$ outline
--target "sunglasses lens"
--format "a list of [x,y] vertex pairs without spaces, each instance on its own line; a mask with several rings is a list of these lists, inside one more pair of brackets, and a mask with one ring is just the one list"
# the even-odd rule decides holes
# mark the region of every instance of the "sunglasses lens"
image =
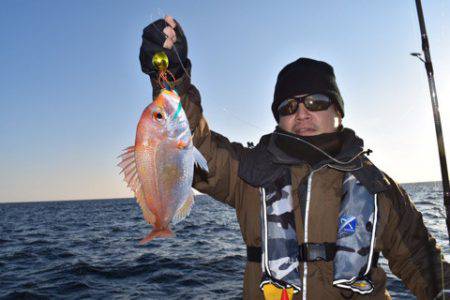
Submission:
[[311,111],[319,111],[326,110],[331,105],[331,101],[329,97],[325,95],[321,94],[311,94],[313,95],[309,95],[304,98],[304,104],[307,109]]
[[279,106],[278,111],[281,116],[285,116],[290,115],[296,112],[298,108],[299,104],[297,100],[292,98],[293,99],[288,99],[286,100]]
[[331,104],[331,100],[328,96],[321,94],[313,94],[302,97],[298,96],[294,98],[287,99],[282,102],[279,107],[278,110],[279,115],[283,116],[287,116],[296,113],[298,109],[300,103],[304,103],[307,110],[312,111],[320,111],[328,109]]

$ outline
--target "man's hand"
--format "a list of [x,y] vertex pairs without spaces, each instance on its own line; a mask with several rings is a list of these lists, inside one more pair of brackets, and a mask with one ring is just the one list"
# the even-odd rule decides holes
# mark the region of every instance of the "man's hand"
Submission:
[[169,69],[178,79],[183,73],[183,69],[182,65],[186,66],[188,60],[187,57],[187,43],[186,38],[179,24],[170,16],[166,16],[164,19],[160,19],[150,24],[143,30],[142,43],[139,56],[141,64],[142,71],[154,78],[158,75],[152,63],[153,55],[158,52],[164,51],[167,55],[169,59]]

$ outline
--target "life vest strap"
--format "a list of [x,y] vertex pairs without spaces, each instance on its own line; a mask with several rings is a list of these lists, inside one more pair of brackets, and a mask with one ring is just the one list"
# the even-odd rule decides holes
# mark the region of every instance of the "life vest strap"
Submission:
[[[325,261],[332,261],[336,253],[336,243],[302,243],[299,247],[299,256],[298,258],[299,262]],[[262,253],[261,247],[257,247],[247,246],[247,261],[261,263]],[[379,252],[374,252],[372,262],[372,267],[376,267],[378,260],[379,256]]]
[[299,262],[325,261],[331,261],[334,259],[336,252],[336,243],[302,243],[299,247]]

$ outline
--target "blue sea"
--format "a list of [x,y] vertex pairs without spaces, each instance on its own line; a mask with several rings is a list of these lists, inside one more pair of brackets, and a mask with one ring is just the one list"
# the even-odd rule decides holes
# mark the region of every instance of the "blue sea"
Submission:
[[[198,195],[191,216],[174,227],[177,237],[169,239],[158,239],[144,246],[137,244],[148,232],[151,227],[143,219],[139,208],[134,199],[117,199],[0,204],[0,299],[77,299],[88,298],[103,299],[107,298],[120,299],[241,299],[243,272],[246,258],[245,249],[233,209],[206,196]],[[450,251],[446,239],[445,212],[442,203],[441,184],[433,183],[403,184],[423,216],[427,226],[443,248],[448,261]],[[388,288],[394,299],[415,299],[397,278],[390,273],[385,260],[381,259],[380,263],[388,272]]]

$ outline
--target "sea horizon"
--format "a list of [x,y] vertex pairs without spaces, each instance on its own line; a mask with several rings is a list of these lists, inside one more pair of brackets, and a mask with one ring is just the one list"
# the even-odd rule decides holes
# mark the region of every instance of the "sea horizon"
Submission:
[[[55,199],[41,200],[43,199],[35,200],[13,201],[6,202],[2,200],[0,200],[0,204],[4,204],[21,203],[25,204],[28,203],[43,203],[52,202],[73,201],[92,201],[113,200],[117,200],[132,199],[136,197],[114,197],[112,198],[92,198],[70,199]],[[426,181],[410,182],[398,183],[401,185],[422,184],[437,184],[441,185],[442,181],[440,180],[436,180],[438,181]],[[201,195],[205,195],[201,193],[197,191],[196,191],[195,195],[199,194]]]

